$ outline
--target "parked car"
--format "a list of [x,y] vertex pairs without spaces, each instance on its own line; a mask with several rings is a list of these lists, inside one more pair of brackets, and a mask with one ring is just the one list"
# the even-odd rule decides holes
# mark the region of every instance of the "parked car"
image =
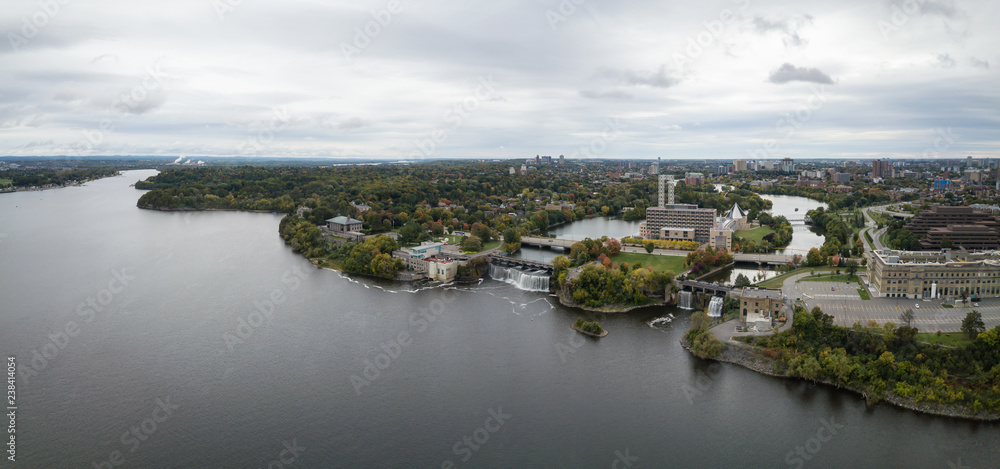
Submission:
[[973,303],[974,308],[975,307],[977,307],[980,305],[977,303]]
[[915,308],[919,309],[920,308],[919,304],[915,304]]

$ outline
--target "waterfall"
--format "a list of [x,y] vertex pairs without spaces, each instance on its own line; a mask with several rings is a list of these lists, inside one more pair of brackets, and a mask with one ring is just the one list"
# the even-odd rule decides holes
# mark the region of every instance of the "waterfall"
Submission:
[[545,270],[532,272],[513,267],[506,267],[497,265],[491,263],[489,267],[489,276],[493,279],[514,285],[519,289],[528,291],[549,292],[549,275]]
[[724,301],[722,297],[713,296],[709,303],[709,308],[708,317],[722,317],[722,310]]
[[687,309],[689,310],[693,309],[692,302],[693,295],[692,292],[686,291],[680,291],[678,298],[678,307],[683,309]]

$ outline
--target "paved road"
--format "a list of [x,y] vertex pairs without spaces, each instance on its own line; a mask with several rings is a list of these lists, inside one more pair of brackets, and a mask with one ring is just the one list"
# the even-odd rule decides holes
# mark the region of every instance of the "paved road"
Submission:
[[[885,231],[886,228],[876,231],[875,228],[877,224],[874,219],[870,216],[869,210],[873,210],[881,213],[888,205],[871,207],[862,210],[867,222],[868,226],[865,230],[870,233],[876,250],[884,249],[885,247],[879,240],[881,233]],[[867,244],[865,241],[865,249],[870,251]]]

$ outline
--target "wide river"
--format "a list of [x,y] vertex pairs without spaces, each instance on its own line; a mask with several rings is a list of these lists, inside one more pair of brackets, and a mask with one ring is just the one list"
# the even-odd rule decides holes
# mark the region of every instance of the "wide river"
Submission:
[[129,185],[155,171],[132,171],[72,188],[0,195],[0,352],[17,360],[16,451],[17,467],[342,468],[487,467],[506,468],[659,467],[996,467],[1000,459],[999,426],[923,415],[885,405],[868,408],[859,396],[823,386],[763,376],[737,366],[709,363],[692,357],[678,345],[690,314],[671,308],[653,308],[600,319],[611,334],[601,340],[583,339],[568,327],[582,313],[561,306],[546,294],[525,292],[500,282],[415,288],[410,285],[351,277],[316,268],[284,245],[277,233],[278,215],[228,212],[168,213],[136,209],[139,192]]

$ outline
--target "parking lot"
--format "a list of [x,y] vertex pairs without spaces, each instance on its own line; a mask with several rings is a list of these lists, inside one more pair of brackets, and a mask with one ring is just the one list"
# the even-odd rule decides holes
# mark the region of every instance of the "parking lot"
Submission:
[[1000,299],[985,299],[976,306],[970,301],[967,307],[960,303],[953,308],[942,307],[943,300],[922,300],[898,298],[873,298],[869,300],[862,300],[858,291],[861,287],[858,283],[832,282],[815,282],[803,281],[794,283],[800,276],[787,279],[782,290],[790,299],[800,298],[807,306],[807,310],[817,305],[826,313],[834,316],[836,324],[848,327],[859,321],[863,324],[873,321],[882,324],[890,322],[900,325],[899,316],[908,308],[913,310],[915,316],[914,325],[922,332],[959,332],[962,320],[968,312],[974,309],[981,313],[987,329],[1000,324]]

